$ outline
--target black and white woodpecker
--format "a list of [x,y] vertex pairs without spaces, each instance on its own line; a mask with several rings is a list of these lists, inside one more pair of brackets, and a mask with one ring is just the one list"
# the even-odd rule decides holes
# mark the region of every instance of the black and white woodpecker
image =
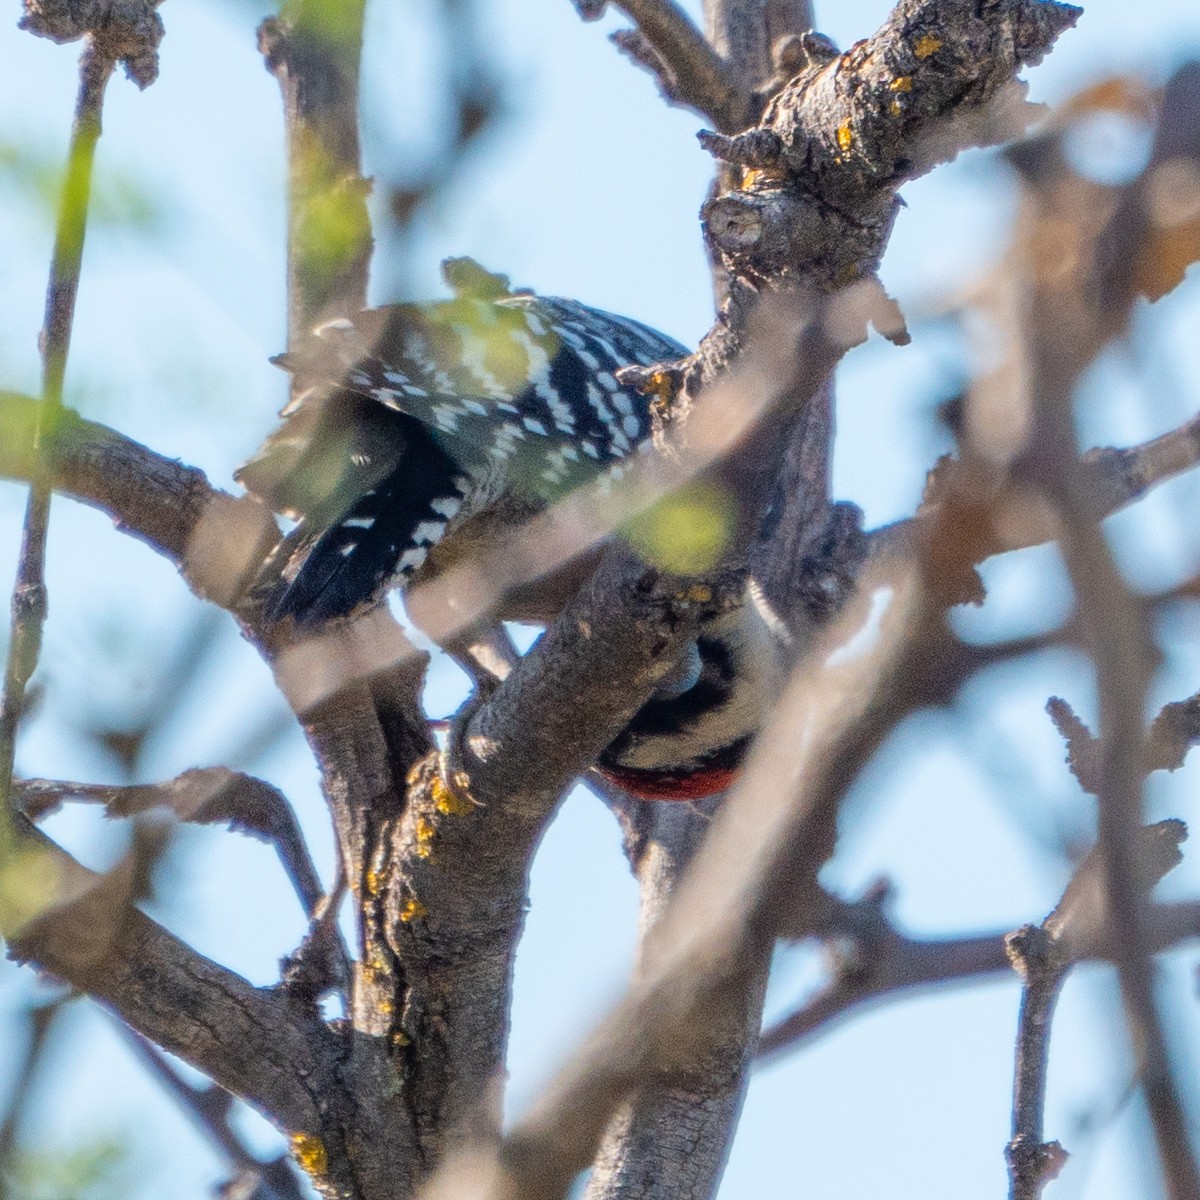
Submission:
[[[438,574],[473,544],[541,509],[571,489],[613,469],[647,443],[651,430],[650,398],[617,379],[619,368],[679,359],[686,348],[642,324],[567,300],[508,290],[508,281],[463,258],[443,264],[454,298],[430,303],[383,306],[325,324],[277,362],[295,375],[296,387],[280,428],[239,472],[240,483],[298,523],[274,551],[258,582],[265,617],[311,628],[347,617],[379,601],[386,590]],[[618,785],[643,799],[692,799],[718,792],[731,782],[769,701],[775,662],[766,626],[748,603],[712,620],[686,648],[678,667],[604,752],[598,768]]]

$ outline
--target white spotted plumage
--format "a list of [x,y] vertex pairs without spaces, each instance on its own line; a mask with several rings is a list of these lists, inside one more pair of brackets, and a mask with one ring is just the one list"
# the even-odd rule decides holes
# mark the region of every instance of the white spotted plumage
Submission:
[[[348,450],[352,473],[334,485],[345,490],[309,518],[301,505],[296,544],[272,610],[304,619],[326,620],[374,598],[390,579],[404,579],[425,566],[429,554],[479,507],[513,490],[536,507],[616,466],[649,439],[649,399],[617,379],[619,368],[680,358],[686,349],[638,323],[569,301],[525,293],[465,294],[434,304],[391,306],[328,322],[282,362],[296,373],[298,399],[288,407],[289,420],[323,396],[345,395],[344,405],[375,405],[396,423],[397,449]],[[269,445],[271,452],[291,447],[286,427]],[[304,456],[303,440],[289,450],[288,462]]]

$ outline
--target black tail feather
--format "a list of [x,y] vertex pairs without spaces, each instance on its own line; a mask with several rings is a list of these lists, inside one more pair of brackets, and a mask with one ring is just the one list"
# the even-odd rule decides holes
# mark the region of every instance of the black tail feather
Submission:
[[337,517],[304,518],[272,557],[274,578],[267,583],[262,612],[271,621],[289,617],[304,628],[345,617],[377,601],[390,585],[417,570],[461,504],[463,486],[452,463],[414,421],[395,467],[366,491],[352,497]]

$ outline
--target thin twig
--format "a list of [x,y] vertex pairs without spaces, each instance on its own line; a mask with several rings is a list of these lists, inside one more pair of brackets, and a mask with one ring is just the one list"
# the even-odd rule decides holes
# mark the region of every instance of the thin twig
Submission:
[[48,605],[44,570],[52,481],[48,461],[63,408],[63,387],[86,229],[95,150],[101,131],[101,112],[105,88],[116,61],[90,40],[81,55],[79,87],[62,190],[40,342],[42,351],[42,391],[34,434],[35,472],[29,490],[17,574],[12,596],[10,635],[0,712],[0,801],[5,843],[10,836],[6,815],[10,810],[17,730],[24,710],[27,684],[37,664]]
[[113,786],[31,778],[19,781],[15,790],[23,812],[37,822],[71,800],[104,805],[108,817],[128,817],[163,807],[181,821],[196,824],[224,824],[234,831],[259,838],[273,846],[307,916],[313,916],[324,892],[294,811],[284,794],[267,782],[223,767],[192,768],[176,777],[159,783]]
[[58,1016],[66,1004],[75,996],[69,992],[44,1003],[32,1006],[23,1014],[30,1033],[23,1052],[12,1065],[13,1081],[9,1087],[4,1113],[0,1121],[0,1200],[8,1200],[9,1193],[7,1185],[21,1120],[25,1114],[27,1101],[36,1083],[39,1068],[52,1044],[50,1036]]
[[319,962],[307,965],[317,968],[318,993],[329,985],[346,981],[349,976],[349,955],[336,926],[321,934],[323,916],[329,911],[327,898],[292,806],[280,790],[261,780],[224,767],[192,768],[176,778],[159,783],[118,786],[88,784],[39,779],[18,779],[14,787],[18,806],[30,819],[38,822],[70,800],[101,804],[110,818],[132,817],[158,809],[167,809],[180,821],[196,824],[224,824],[231,830],[261,839],[273,847],[311,924],[310,939],[315,938]]
[[[1085,858],[1072,878],[1059,904],[1040,925],[1027,925],[1009,935],[1004,944],[1012,964],[1024,981],[1016,1051],[1013,1104],[1013,1134],[1006,1150],[1010,1172],[1010,1200],[1037,1200],[1065,1163],[1067,1154],[1058,1141],[1045,1141],[1043,1129],[1051,1021],[1061,987],[1073,965],[1085,958],[1100,954],[1120,964],[1121,946],[1111,911],[1113,901],[1108,887],[1106,852],[1101,843]],[[1146,897],[1159,880],[1181,861],[1180,844],[1187,835],[1185,825],[1176,819],[1138,829],[1129,844],[1130,885],[1138,901]],[[1149,911],[1145,922],[1147,951],[1164,948],[1153,935]]]
[[[1191,749],[1200,739],[1200,693],[1195,693],[1190,698],[1165,704],[1153,721],[1142,744],[1142,768],[1144,775],[1158,770],[1175,771],[1181,767]],[[1068,703],[1059,697],[1052,697],[1047,704],[1047,712],[1067,744],[1069,766],[1085,791],[1098,795],[1103,779],[1103,740],[1096,737]]]
[[[1127,448],[1099,447],[1089,450],[1080,458],[1078,469],[1081,500],[1090,519],[1098,522],[1130,506],[1161,484],[1195,467],[1200,460],[1200,415],[1158,437]],[[975,540],[974,565],[978,565],[992,556],[1055,541],[1061,532],[1051,513],[1023,502],[1020,488],[1012,493],[1013,505],[997,504],[993,507],[1005,519],[972,530]],[[941,463],[931,478],[929,499],[917,515],[874,530],[868,536],[872,554],[920,535],[943,501],[941,490],[943,471]]]
[[[630,46],[628,34],[616,41],[637,63],[656,74],[665,97],[672,102],[692,109],[709,118],[720,131],[731,134],[746,128],[755,120],[753,85],[758,82],[757,78],[740,76],[734,66],[721,57],[674,0],[612,0],[636,25],[641,40]],[[599,15],[594,4],[586,5],[577,1],[576,5],[584,16]]]
[[[928,939],[908,937],[884,921],[879,929],[864,930],[857,925],[838,922],[822,940],[837,940],[840,964],[832,979],[794,1011],[764,1032],[759,1044],[759,1059],[774,1059],[821,1036],[859,1010],[924,989],[1008,974],[1011,968],[1003,931],[959,938]],[[1156,953],[1200,937],[1200,899],[1151,906],[1148,917],[1150,947]],[[1107,948],[1100,944],[1080,957],[1106,959]]]
[[1069,967],[1055,951],[1055,939],[1040,926],[1029,925],[1011,934],[1006,944],[1013,964],[1026,980],[1019,1014],[1013,1106],[1013,1135],[1006,1149],[1010,1175],[1010,1200],[1038,1200],[1046,1184],[1055,1179],[1068,1156],[1059,1141],[1044,1141],[1043,1119],[1049,1052],[1049,1038],[1052,1015]]

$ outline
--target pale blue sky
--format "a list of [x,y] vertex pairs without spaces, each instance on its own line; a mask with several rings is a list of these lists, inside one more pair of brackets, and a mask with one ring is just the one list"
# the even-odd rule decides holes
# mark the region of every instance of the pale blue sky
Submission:
[[[164,451],[203,466],[221,486],[271,425],[285,381],[265,360],[283,347],[282,127],[276,88],[255,51],[253,30],[265,7],[231,0],[168,0],[161,80],[142,95],[122,79],[110,87],[97,179],[132,181],[157,214],[149,226],[95,228],[89,242],[68,384],[74,404]],[[630,314],[693,344],[710,322],[711,305],[696,216],[710,172],[692,115],[663,107],[650,81],[621,58],[603,36],[618,20],[583,25],[567,0],[492,0],[487,43],[510,90],[511,113],[462,178],[447,209],[425,221],[408,278],[381,263],[372,299],[432,293],[442,256],[469,253],[522,284]],[[908,1001],[860,1018],[755,1078],[720,1200],[790,1197],[935,1200],[1002,1195],[1017,989],[1005,982]],[[1088,664],[1063,652],[996,671],[970,688],[958,709],[909,721],[856,787],[829,880],[854,892],[882,873],[895,880],[897,916],[917,933],[967,932],[1037,920],[1053,905],[1066,878],[1056,839],[1088,835],[1092,810],[1065,773],[1059,741],[1040,708],[1053,692],[1092,709]],[[74,734],[97,707],[118,717],[151,697],[184,622],[201,610],[164,563],[91,511],[56,502],[51,543],[52,614],[44,657],[45,702],[20,749],[23,772],[86,779],[115,779],[116,765]],[[632,954],[636,902],[611,821],[598,803],[578,794],[568,801],[535,864],[529,928],[519,955],[509,1109],[517,1111],[619,988]],[[872,342],[841,373],[836,488],[880,523],[910,513],[939,451],[931,409],[961,365],[956,341],[926,328],[907,350]],[[1094,968],[1069,984],[1056,1025],[1047,1128],[1077,1153],[1054,1196],[1100,1200],[1156,1197],[1138,1106],[1120,1106],[1129,1066],[1111,1015],[1112,979]],[[134,1197],[203,1197],[220,1167],[175,1108],[125,1055],[105,1019],[79,1007],[84,1049],[57,1072],[42,1112],[48,1137],[69,1140],[109,1131],[131,1142]],[[266,848],[209,831],[186,833],[159,915],[202,950],[264,984],[302,932],[299,915]],[[1012,188],[987,155],[974,155],[911,186],[883,275],[912,313],[956,294],[1002,252]],[[1156,360],[1149,387],[1114,352],[1094,374],[1084,408],[1087,440],[1123,442],[1155,434],[1195,411],[1200,375],[1200,292],[1194,279],[1141,320],[1133,343]],[[373,4],[363,108],[385,115],[367,127],[367,170],[386,177],[430,147],[439,109],[426,100],[437,43],[428,35],[428,3]],[[1096,0],[1031,79],[1033,98],[1053,103],[1100,74],[1133,69],[1161,79],[1200,39],[1192,0],[1158,0],[1139,6]],[[222,759],[281,711],[266,671],[226,623],[200,685],[156,738],[144,770],[151,779]],[[50,226],[19,177],[0,177],[0,386],[33,389]],[[0,143],[55,163],[63,153],[74,91],[76,52],[17,32],[12,8],[0,35]],[[1197,567],[1197,483],[1183,479],[1111,525],[1124,561],[1142,586],[1163,586]],[[976,637],[1016,636],[1069,604],[1056,553],[1043,548],[988,565],[989,605],[961,620]],[[331,862],[328,825],[304,743],[293,735],[245,766],[281,785],[298,805],[323,868]],[[1162,623],[1168,654],[1159,699],[1183,697],[1200,683],[1196,612],[1178,612]],[[819,26],[844,46],[874,30],[889,8],[883,0],[854,0],[818,10]],[[51,828],[95,864],[120,852],[115,830],[70,813]],[[1194,1061],[1193,951],[1180,952],[1167,975],[1180,1037]],[[1152,782],[1153,815],[1191,816],[1196,770]],[[812,960],[784,954],[768,1008],[778,1015],[812,982]],[[0,588],[14,563],[21,493],[0,487]],[[30,974],[0,965],[0,1010],[29,993]],[[444,668],[431,681],[433,704],[448,706],[457,683]],[[1200,876],[1186,865],[1170,887],[1195,890]]]

